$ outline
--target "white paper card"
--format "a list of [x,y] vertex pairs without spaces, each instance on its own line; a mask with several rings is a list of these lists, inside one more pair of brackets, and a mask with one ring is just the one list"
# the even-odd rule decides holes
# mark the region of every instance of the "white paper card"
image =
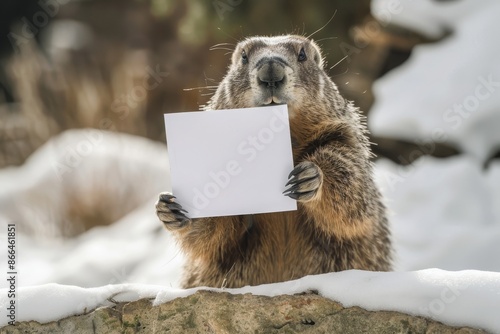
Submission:
[[288,175],[293,168],[293,161],[287,105],[277,105],[268,107],[165,114],[166,133],[171,174],[172,193],[177,197],[176,201],[188,211],[188,217],[194,218],[288,211],[297,210],[296,201],[283,195]]

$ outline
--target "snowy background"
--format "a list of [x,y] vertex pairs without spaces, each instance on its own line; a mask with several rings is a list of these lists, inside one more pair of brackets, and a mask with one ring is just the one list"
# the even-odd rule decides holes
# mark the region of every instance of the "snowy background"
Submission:
[[[432,151],[435,142],[450,142],[461,148],[463,154],[447,159],[424,157],[405,167],[386,160],[376,161],[376,178],[386,198],[396,252],[396,273],[368,273],[356,271],[310,277],[297,281],[251,289],[255,294],[291,293],[313,287],[347,305],[359,305],[369,309],[388,309],[429,316],[450,324],[481,327],[494,332],[500,332],[500,321],[495,313],[500,303],[500,159],[485,163],[500,146],[500,20],[500,3],[495,0],[466,0],[446,2],[404,0],[395,8],[392,1],[374,0],[371,5],[374,16],[393,24],[402,25],[434,38],[451,31],[451,35],[438,43],[417,46],[408,61],[376,82],[375,89],[376,102],[370,113],[369,126],[373,133],[421,142],[421,152]],[[52,139],[31,156],[22,167],[0,170],[0,221],[2,226],[14,221],[18,229],[17,240],[18,286],[21,290],[18,320],[29,319],[47,321],[102,304],[108,296],[120,291],[135,291],[132,297],[123,295],[124,299],[145,296],[156,297],[158,303],[193,291],[176,290],[183,261],[182,254],[156,217],[154,207],[157,193],[169,188],[166,173],[168,169],[167,152],[163,145],[142,138],[96,130],[72,130]],[[81,207],[103,204],[113,210],[105,215],[123,217],[111,225],[96,227],[71,239],[62,238],[60,231],[70,226],[67,204],[76,200]],[[50,297],[60,301],[61,307],[40,314],[35,306]],[[0,299],[3,313],[6,293],[2,290]],[[6,263],[6,252],[0,252],[0,264]],[[1,230],[0,237],[4,246],[6,228]],[[5,324],[5,315],[0,313],[0,325]],[[95,192],[99,188],[108,189],[107,193]],[[0,288],[6,288],[6,281],[1,279]],[[53,283],[82,287],[64,287]]]
[[446,159],[420,158],[408,167],[401,167],[385,160],[377,162],[377,175],[393,215],[391,220],[398,256],[398,270],[413,270],[434,267],[450,270],[472,269],[500,271],[500,180],[500,160],[494,159],[487,165],[488,158],[500,148],[500,53],[500,41],[494,32],[500,28],[497,18],[500,11],[499,1],[453,1],[449,2],[423,1],[402,1],[397,11],[399,15],[388,15],[383,10],[391,1],[372,1],[372,11],[380,19],[390,19],[393,24],[404,25],[435,38],[447,31],[453,33],[440,42],[415,47],[409,60],[377,81],[374,87],[376,101],[370,112],[368,123],[372,133],[407,139],[423,144],[415,154],[432,152],[435,143],[448,142],[460,148],[464,154]]

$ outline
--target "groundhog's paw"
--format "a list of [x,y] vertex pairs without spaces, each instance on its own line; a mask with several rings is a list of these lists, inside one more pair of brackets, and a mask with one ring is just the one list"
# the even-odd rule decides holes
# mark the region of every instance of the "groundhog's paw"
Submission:
[[175,196],[167,192],[159,194],[159,199],[156,204],[156,211],[159,218],[165,225],[168,228],[179,228],[184,226],[189,223],[190,219],[184,214],[188,212],[183,209],[181,205],[175,202]]
[[321,186],[323,181],[323,176],[319,167],[312,162],[305,161],[298,164],[289,175],[289,180],[286,186],[291,186],[284,191],[284,195],[288,196],[299,201],[308,201],[314,198]]

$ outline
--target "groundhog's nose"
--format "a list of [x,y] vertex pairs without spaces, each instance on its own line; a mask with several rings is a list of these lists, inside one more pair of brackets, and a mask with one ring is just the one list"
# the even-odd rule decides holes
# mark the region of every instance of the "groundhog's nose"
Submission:
[[258,69],[257,75],[257,79],[260,85],[263,85],[267,87],[271,87],[278,88],[280,84],[284,83],[285,77],[285,67],[280,61],[273,58],[267,59],[265,58],[260,61],[261,65]]

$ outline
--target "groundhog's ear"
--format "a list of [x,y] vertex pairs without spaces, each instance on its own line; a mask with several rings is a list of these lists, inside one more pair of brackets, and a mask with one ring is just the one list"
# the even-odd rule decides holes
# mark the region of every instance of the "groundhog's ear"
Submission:
[[314,53],[313,60],[317,63],[320,68],[323,68],[324,62],[320,47],[313,41],[311,41],[311,48],[313,49]]

